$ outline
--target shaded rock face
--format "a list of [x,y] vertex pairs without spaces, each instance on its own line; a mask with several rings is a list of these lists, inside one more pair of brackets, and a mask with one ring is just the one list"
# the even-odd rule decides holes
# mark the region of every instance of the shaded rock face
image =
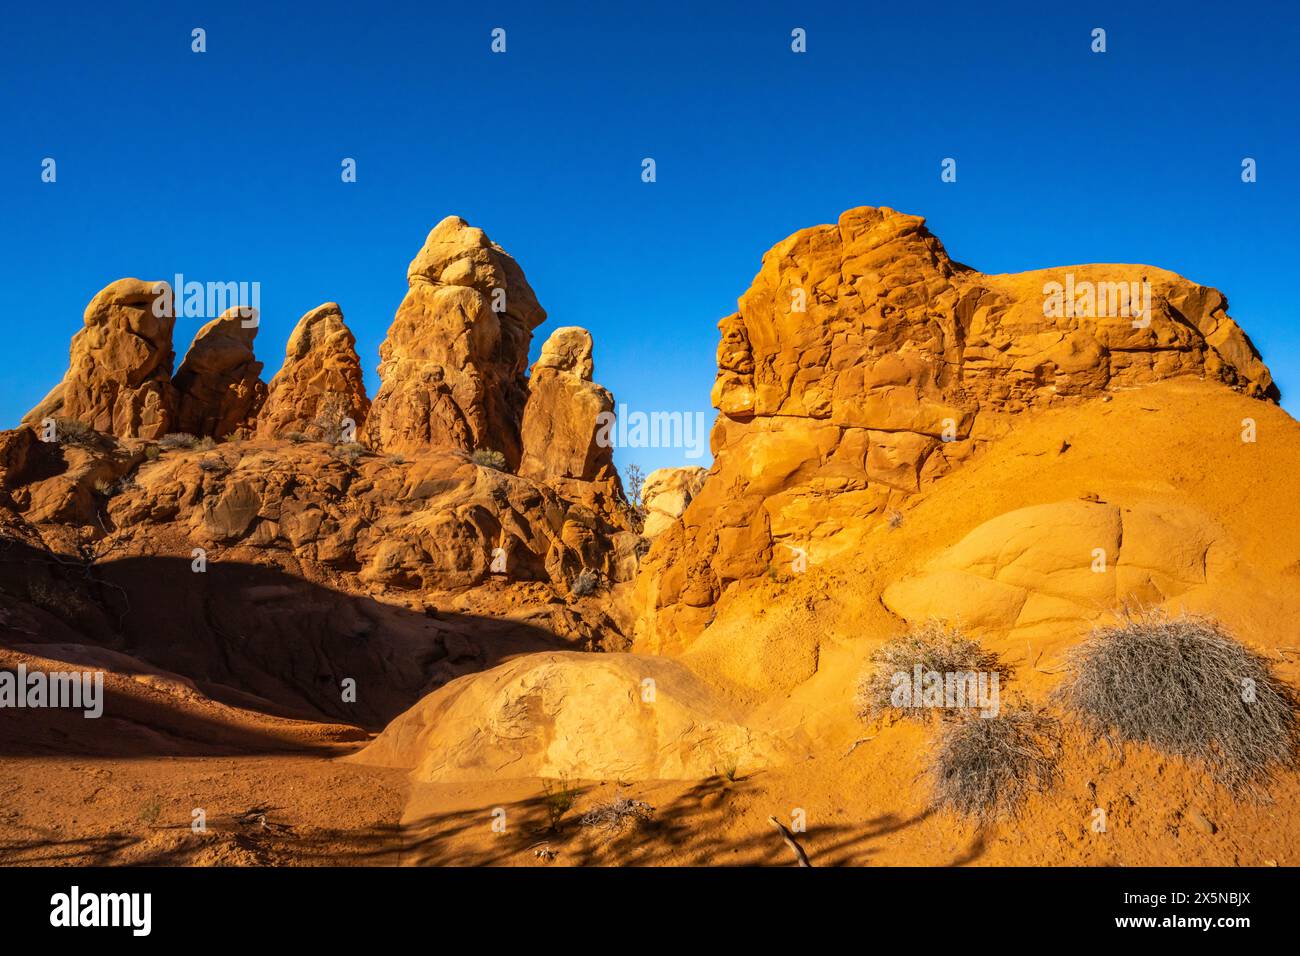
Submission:
[[264,438],[281,438],[295,431],[313,439],[337,439],[342,419],[351,419],[360,434],[369,408],[360,361],[355,349],[355,338],[345,324],[342,312],[337,303],[326,303],[303,315],[289,338],[283,366],[269,383],[266,400],[258,414],[257,435]]
[[541,480],[565,478],[589,481],[606,479],[613,474],[612,442],[600,442],[602,415],[612,415],[615,403],[612,394],[593,381],[593,342],[589,331],[578,327],[562,327],[555,330],[545,343],[529,377],[529,395],[522,423],[523,454],[519,474]]
[[[612,581],[620,578],[614,539],[627,528],[611,522],[616,512],[562,496],[549,486],[435,450],[411,457],[347,454],[327,443],[229,442],[210,450],[171,449],[152,462],[128,455],[117,475],[134,466],[130,483],[99,503],[109,526],[123,533],[122,549],[130,553],[136,533],[143,544],[176,535],[188,546],[248,551],[249,561],[297,564],[305,576],[319,575],[350,590],[402,593],[429,591],[457,592],[485,585],[531,582],[550,584],[562,594],[584,568]],[[10,494],[40,501],[86,470],[67,470],[82,461],[81,449],[65,449],[68,462],[57,475],[27,478]],[[32,475],[30,451],[16,447],[14,474]],[[118,455],[85,453],[103,475]]]
[[390,452],[408,452],[433,447],[465,450],[488,449],[501,452],[512,469],[518,467],[522,453],[519,431],[527,396],[525,372],[532,331],[547,317],[517,263],[480,230],[453,215],[436,225],[408,270],[409,289],[381,346],[380,385],[365,426],[369,445]]
[[171,378],[173,360],[172,335],[174,320],[170,291],[166,284],[130,278],[115,281],[96,295],[84,311],[84,326],[71,340],[69,368],[62,382],[23,419],[24,423],[38,425],[46,417],[62,417],[80,422],[100,432],[123,438],[156,438],[170,430],[174,401]]
[[673,525],[682,515],[702,486],[707,475],[707,469],[697,466],[656,469],[645,478],[641,491],[642,505],[645,515],[642,533],[646,538],[653,538]]
[[639,635],[653,649],[688,640],[711,620],[714,605],[728,585],[764,574],[777,554],[805,553],[814,562],[852,550],[864,527],[909,495],[916,494],[1010,428],[1013,415],[1184,375],[1206,378],[1258,398],[1277,398],[1271,376],[1243,331],[1227,316],[1223,294],[1158,268],[1128,265],[1083,265],[1012,275],[986,275],[952,261],[920,217],[866,206],[843,213],[838,223],[801,230],[771,249],[735,314],[722,319],[713,402],[720,412],[710,440],[715,459],[707,480],[678,523],[659,534],[643,566],[637,589],[646,615]]
[[257,315],[236,307],[203,326],[196,335],[173,380],[177,403],[173,430],[200,436],[223,438],[242,429],[248,429],[266,397],[266,385],[259,378],[263,365],[254,357],[253,342],[257,332]]

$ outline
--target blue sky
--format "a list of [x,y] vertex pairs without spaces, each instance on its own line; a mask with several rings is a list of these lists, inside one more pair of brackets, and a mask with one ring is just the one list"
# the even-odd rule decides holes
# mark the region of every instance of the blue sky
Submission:
[[[0,318],[9,357],[0,384],[0,423],[9,427],[60,378],[87,300],[116,277],[260,281],[263,316],[257,347],[270,379],[296,319],[323,300],[341,302],[375,393],[377,348],[405,291],[405,268],[433,223],[453,212],[482,227],[520,261],[550,317],[533,346],[555,325],[582,324],[596,337],[596,378],[633,410],[706,410],[715,369],[716,325],[752,280],[764,251],[790,233],[858,205],[887,205],[924,216],[955,258],[989,273],[1098,261],[1151,263],[1219,288],[1271,367],[1293,413],[1300,390],[1300,344],[1295,305],[1300,16],[1290,4],[1219,5],[1218,11],[1171,3],[1003,4],[629,4],[624,11],[574,4],[401,4],[374,1],[277,11],[262,3],[133,3],[127,12],[88,4],[13,6],[1,33],[0,270],[8,300]],[[632,450],[617,457],[650,468],[685,462],[681,450]],[[201,322],[182,318],[175,333],[179,353]],[[1241,183],[1242,157],[1258,160],[1258,183]],[[958,182],[940,182],[942,158],[958,159]],[[792,28],[807,29],[808,53],[790,52]],[[341,183],[341,158],[357,159],[358,182]],[[492,28],[506,29],[507,53],[489,52]],[[1092,28],[1107,29],[1107,53],[1090,52]],[[58,182],[41,183],[42,158],[57,159]],[[192,28],[207,30],[207,53],[190,52]],[[658,182],[641,182],[642,158],[656,159]]]

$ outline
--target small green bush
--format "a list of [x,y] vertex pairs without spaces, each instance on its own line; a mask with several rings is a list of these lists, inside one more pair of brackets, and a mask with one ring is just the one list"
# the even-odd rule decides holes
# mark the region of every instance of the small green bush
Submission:
[[470,455],[471,461],[477,465],[501,471],[506,471],[507,467],[504,455],[498,451],[487,449],[477,449]]
[[579,794],[579,790],[570,783],[567,777],[562,777],[558,780],[545,780],[543,786],[543,802],[547,812],[551,831],[557,831],[564,816],[573,806]]

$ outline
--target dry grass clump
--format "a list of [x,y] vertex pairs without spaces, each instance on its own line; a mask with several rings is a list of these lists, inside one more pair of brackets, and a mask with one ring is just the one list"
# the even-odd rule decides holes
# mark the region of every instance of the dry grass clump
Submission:
[[187,433],[167,433],[158,441],[158,445],[161,449],[168,450],[183,448],[193,448],[198,440],[194,435]]
[[997,717],[982,717],[972,714],[944,724],[926,772],[931,788],[933,805],[985,823],[1000,818],[1016,816],[1031,793],[1046,791],[1061,776],[1057,765],[1061,747],[1058,721],[1045,712],[1023,704],[1005,708]]
[[593,828],[605,831],[621,831],[629,826],[638,826],[650,820],[655,809],[646,802],[627,798],[618,790],[613,798],[590,809],[580,818],[580,823],[585,827]]
[[[995,654],[986,650],[975,640],[965,637],[957,626],[950,626],[942,621],[932,619],[904,635],[888,641],[873,652],[868,665],[857,685],[855,703],[857,716],[869,721],[894,708],[890,700],[894,690],[893,676],[901,671],[911,675],[918,663],[923,671],[934,671],[942,674],[975,672],[998,673],[1003,680],[1010,676],[1009,670]],[[930,715],[925,708],[901,708],[898,712],[913,718],[928,719]]]
[[1207,766],[1215,780],[1236,791],[1266,784],[1278,769],[1292,762],[1299,742],[1294,691],[1273,675],[1267,661],[1231,637],[1219,622],[1199,616],[1147,612],[1127,615],[1119,624],[1098,628],[1069,654],[1070,674],[1054,696],[1095,736],[1118,747],[1130,742],[1148,744],[1159,751]]
[[477,465],[501,471],[507,471],[507,464],[503,453],[495,450],[481,448],[475,450],[470,456],[471,461]]
[[330,453],[333,457],[350,465],[354,465],[360,458],[369,454],[370,450],[360,443],[351,442],[340,444],[335,446]]
[[56,417],[54,434],[57,440],[64,443],[94,450],[104,447],[112,442],[102,436],[92,427],[78,420],[64,417]]

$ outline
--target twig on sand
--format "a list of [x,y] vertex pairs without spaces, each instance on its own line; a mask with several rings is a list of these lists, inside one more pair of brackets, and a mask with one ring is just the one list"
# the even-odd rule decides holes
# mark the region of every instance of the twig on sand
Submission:
[[805,852],[788,829],[773,816],[769,816],[769,821],[777,830],[786,844],[794,853],[800,867],[812,867]]
[[875,738],[876,735],[869,735],[871,736],[862,737],[854,741],[848,750],[844,755],[846,757],[850,756],[855,751],[858,746]]

